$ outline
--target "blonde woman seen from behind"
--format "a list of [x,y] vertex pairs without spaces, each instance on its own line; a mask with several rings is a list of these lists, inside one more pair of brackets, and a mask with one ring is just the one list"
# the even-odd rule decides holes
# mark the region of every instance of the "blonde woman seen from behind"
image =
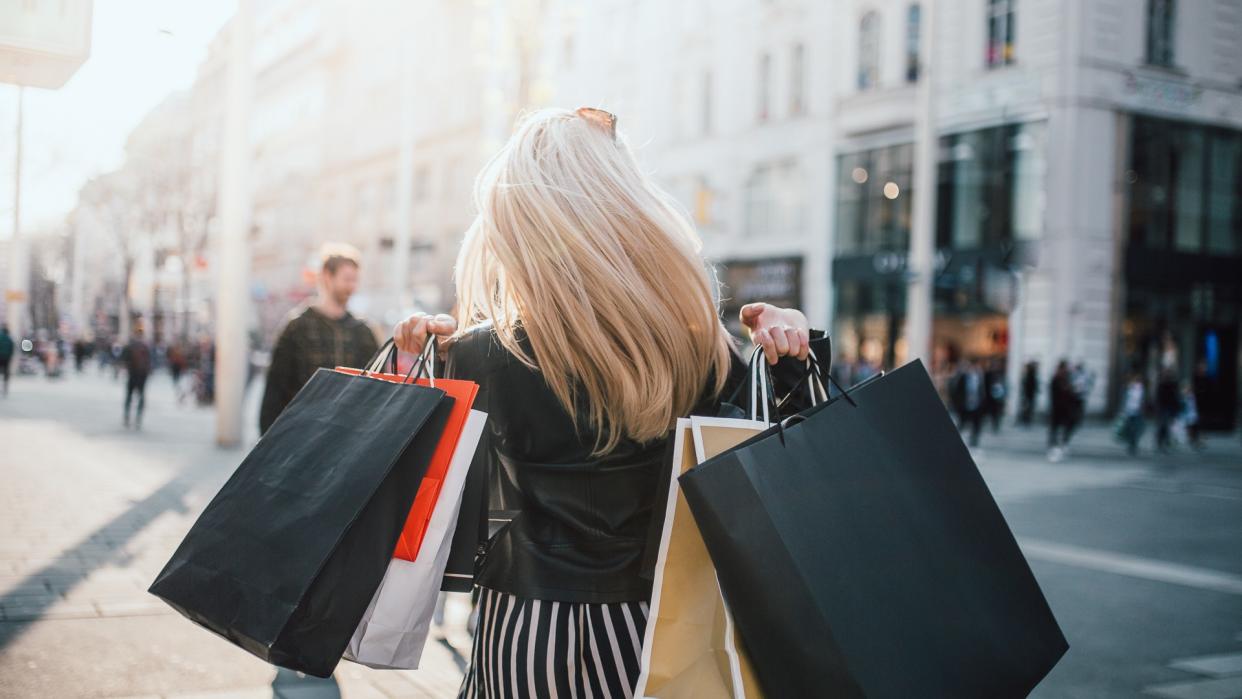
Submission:
[[[598,110],[542,110],[523,119],[509,141],[477,178],[475,196],[479,214],[467,234],[457,262],[458,317],[414,315],[393,328],[397,344],[405,352],[419,352],[431,334],[448,340],[444,375],[479,383],[478,407],[489,414],[489,427],[479,453],[491,476],[491,508],[517,514],[488,542],[477,572],[480,612],[471,660],[460,692],[461,697],[630,697],[637,676],[652,581],[640,575],[666,441],[675,417],[713,413],[746,375],[746,367],[718,317],[711,274],[699,253],[700,242],[687,216],[641,170],[616,128],[616,117]],[[773,368],[777,385],[787,389],[800,376],[812,342],[805,317],[800,311],[753,303],[742,310],[742,322]]]

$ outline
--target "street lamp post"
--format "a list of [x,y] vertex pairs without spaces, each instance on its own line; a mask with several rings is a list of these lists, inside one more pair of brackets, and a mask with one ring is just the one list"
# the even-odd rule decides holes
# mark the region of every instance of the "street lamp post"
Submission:
[[23,312],[26,300],[28,277],[26,270],[27,259],[21,234],[21,196],[23,145],[24,85],[18,85],[17,114],[15,140],[13,225],[9,248],[9,278],[5,296],[6,304],[6,321],[12,334],[19,338],[24,336]]
[[[406,41],[402,47],[401,72],[401,123],[399,129],[399,140],[396,185],[396,210],[389,303],[397,303],[397,308],[389,309],[392,313],[407,313],[413,301],[409,292],[411,286],[408,278],[410,265],[410,248],[412,236],[412,210],[415,132],[416,82],[417,69],[414,42]],[[405,12],[413,13],[408,7]]]
[[923,23],[915,129],[913,226],[911,231],[908,264],[907,311],[906,318],[907,360],[922,358],[930,371],[932,350],[932,300],[934,284],[935,211],[936,193],[937,141],[935,122],[935,85],[934,41],[936,37],[934,0],[924,0],[921,7]]
[[230,41],[219,199],[221,218],[216,299],[215,398],[217,444],[224,447],[237,447],[242,441],[242,407],[249,362],[249,345],[247,337],[249,278],[248,235],[251,224],[249,118],[253,76],[250,68],[252,9],[251,0],[239,0],[237,13],[230,24]]

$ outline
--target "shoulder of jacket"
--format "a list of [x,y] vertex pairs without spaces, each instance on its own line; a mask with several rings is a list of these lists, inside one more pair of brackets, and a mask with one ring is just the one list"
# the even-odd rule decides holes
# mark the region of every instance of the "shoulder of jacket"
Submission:
[[448,352],[456,355],[487,356],[497,351],[504,351],[494,326],[491,322],[485,322],[470,327],[452,338],[448,348]]
[[486,373],[496,369],[510,366],[519,363],[506,347],[502,344],[494,326],[490,322],[473,326],[453,338],[447,348],[448,362],[471,373]]
[[290,310],[284,317],[276,333],[274,342],[278,342],[282,338],[300,333],[311,324],[315,322],[314,314],[308,305],[302,304]]

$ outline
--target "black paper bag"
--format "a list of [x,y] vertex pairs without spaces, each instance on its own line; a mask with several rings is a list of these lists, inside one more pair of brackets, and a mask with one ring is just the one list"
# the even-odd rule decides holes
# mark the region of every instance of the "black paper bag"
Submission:
[[149,589],[185,616],[268,662],[321,677],[330,676],[382,579],[454,400],[438,389],[320,370],[308,381],[203,512]]
[[1027,695],[1069,648],[1014,538],[920,362],[912,363],[849,393],[854,403],[841,399],[811,409],[682,475],[680,482],[713,561],[725,596],[767,696],[916,697],[1014,697]]

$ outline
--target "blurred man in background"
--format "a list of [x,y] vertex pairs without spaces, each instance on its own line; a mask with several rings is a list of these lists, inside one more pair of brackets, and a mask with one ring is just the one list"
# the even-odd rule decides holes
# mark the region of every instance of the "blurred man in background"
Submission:
[[121,352],[121,361],[127,372],[126,394],[124,405],[123,425],[130,427],[130,414],[131,402],[135,394],[137,395],[137,406],[133,424],[136,429],[141,427],[145,403],[145,386],[152,367],[152,354],[150,346],[143,340],[143,330],[139,325],[133,329],[131,339]]
[[1181,413],[1183,407],[1179,381],[1176,370],[1171,367],[1166,367],[1161,373],[1156,387],[1155,404],[1157,416],[1156,449],[1161,452],[1168,452],[1172,445],[1173,423]]
[[952,380],[951,387],[952,404],[958,416],[958,425],[960,430],[965,431],[969,426],[970,432],[970,446],[977,447],[979,443],[981,428],[987,401],[987,389],[981,361],[963,359],[955,376]]
[[993,433],[998,434],[1004,413],[1008,392],[1005,364],[1002,358],[993,357],[986,362],[987,369],[984,374],[985,379],[987,412],[992,424]]
[[319,278],[319,295],[313,304],[294,310],[278,338],[272,353],[260,415],[260,433],[266,431],[298,391],[318,368],[332,368],[336,366],[363,367],[379,348],[375,335],[366,322],[351,315],[346,307],[358,284],[359,254],[352,246],[331,244],[324,247]]
[[1038,391],[1038,363],[1033,360],[1027,362],[1024,368],[1021,383],[1021,405],[1019,421],[1023,426],[1029,426],[1032,422]]
[[1077,404],[1079,399],[1074,387],[1072,374],[1067,360],[1060,360],[1049,384],[1050,407],[1049,420],[1048,459],[1054,462],[1060,461],[1064,456],[1074,429]]

